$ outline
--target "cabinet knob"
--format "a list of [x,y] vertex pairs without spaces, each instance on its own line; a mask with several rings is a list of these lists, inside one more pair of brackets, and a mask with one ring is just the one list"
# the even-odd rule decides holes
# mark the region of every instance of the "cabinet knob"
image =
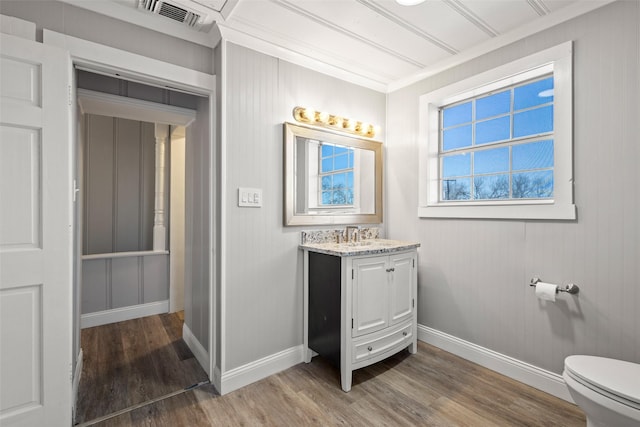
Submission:
[[368,351],[372,351],[372,347],[370,346],[368,346]]
[[407,332],[405,331],[403,331],[403,336],[407,336]]
[[395,271],[395,268],[390,268],[386,269],[386,272],[391,272]]

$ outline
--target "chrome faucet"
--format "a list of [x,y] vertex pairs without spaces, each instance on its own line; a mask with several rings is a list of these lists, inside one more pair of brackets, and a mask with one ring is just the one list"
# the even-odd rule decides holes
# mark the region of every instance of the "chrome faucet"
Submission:
[[345,230],[346,237],[346,241],[349,242],[356,241],[354,242],[359,242],[361,239],[360,231],[360,227],[358,226],[347,226]]

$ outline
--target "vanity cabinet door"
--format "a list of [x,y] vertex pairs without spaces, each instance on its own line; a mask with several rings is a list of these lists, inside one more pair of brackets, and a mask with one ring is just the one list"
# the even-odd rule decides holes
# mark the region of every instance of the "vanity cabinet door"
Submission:
[[414,278],[415,258],[413,253],[393,255],[389,256],[390,283],[390,297],[389,301],[390,307],[390,325],[395,325],[411,318],[413,313],[415,296],[413,295],[414,283]]
[[389,290],[388,256],[354,259],[353,264],[353,299],[352,310],[353,321],[352,336],[354,337],[380,330],[388,326],[389,310]]

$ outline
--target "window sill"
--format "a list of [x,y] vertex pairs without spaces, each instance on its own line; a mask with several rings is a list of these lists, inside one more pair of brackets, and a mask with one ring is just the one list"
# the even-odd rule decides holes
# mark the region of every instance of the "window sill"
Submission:
[[423,206],[418,208],[418,216],[421,218],[451,218],[474,219],[517,219],[540,220],[575,220],[577,217],[577,210],[574,204],[559,205],[551,204],[538,204],[528,205],[520,204],[518,205],[481,205],[453,206],[449,205],[431,206]]

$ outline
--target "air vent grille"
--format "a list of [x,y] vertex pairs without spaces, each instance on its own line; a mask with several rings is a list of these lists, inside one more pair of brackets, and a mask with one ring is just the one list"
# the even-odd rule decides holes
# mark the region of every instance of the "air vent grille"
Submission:
[[185,24],[191,27],[197,27],[201,16],[200,15],[170,3],[159,0],[139,0],[138,7],[145,10]]

